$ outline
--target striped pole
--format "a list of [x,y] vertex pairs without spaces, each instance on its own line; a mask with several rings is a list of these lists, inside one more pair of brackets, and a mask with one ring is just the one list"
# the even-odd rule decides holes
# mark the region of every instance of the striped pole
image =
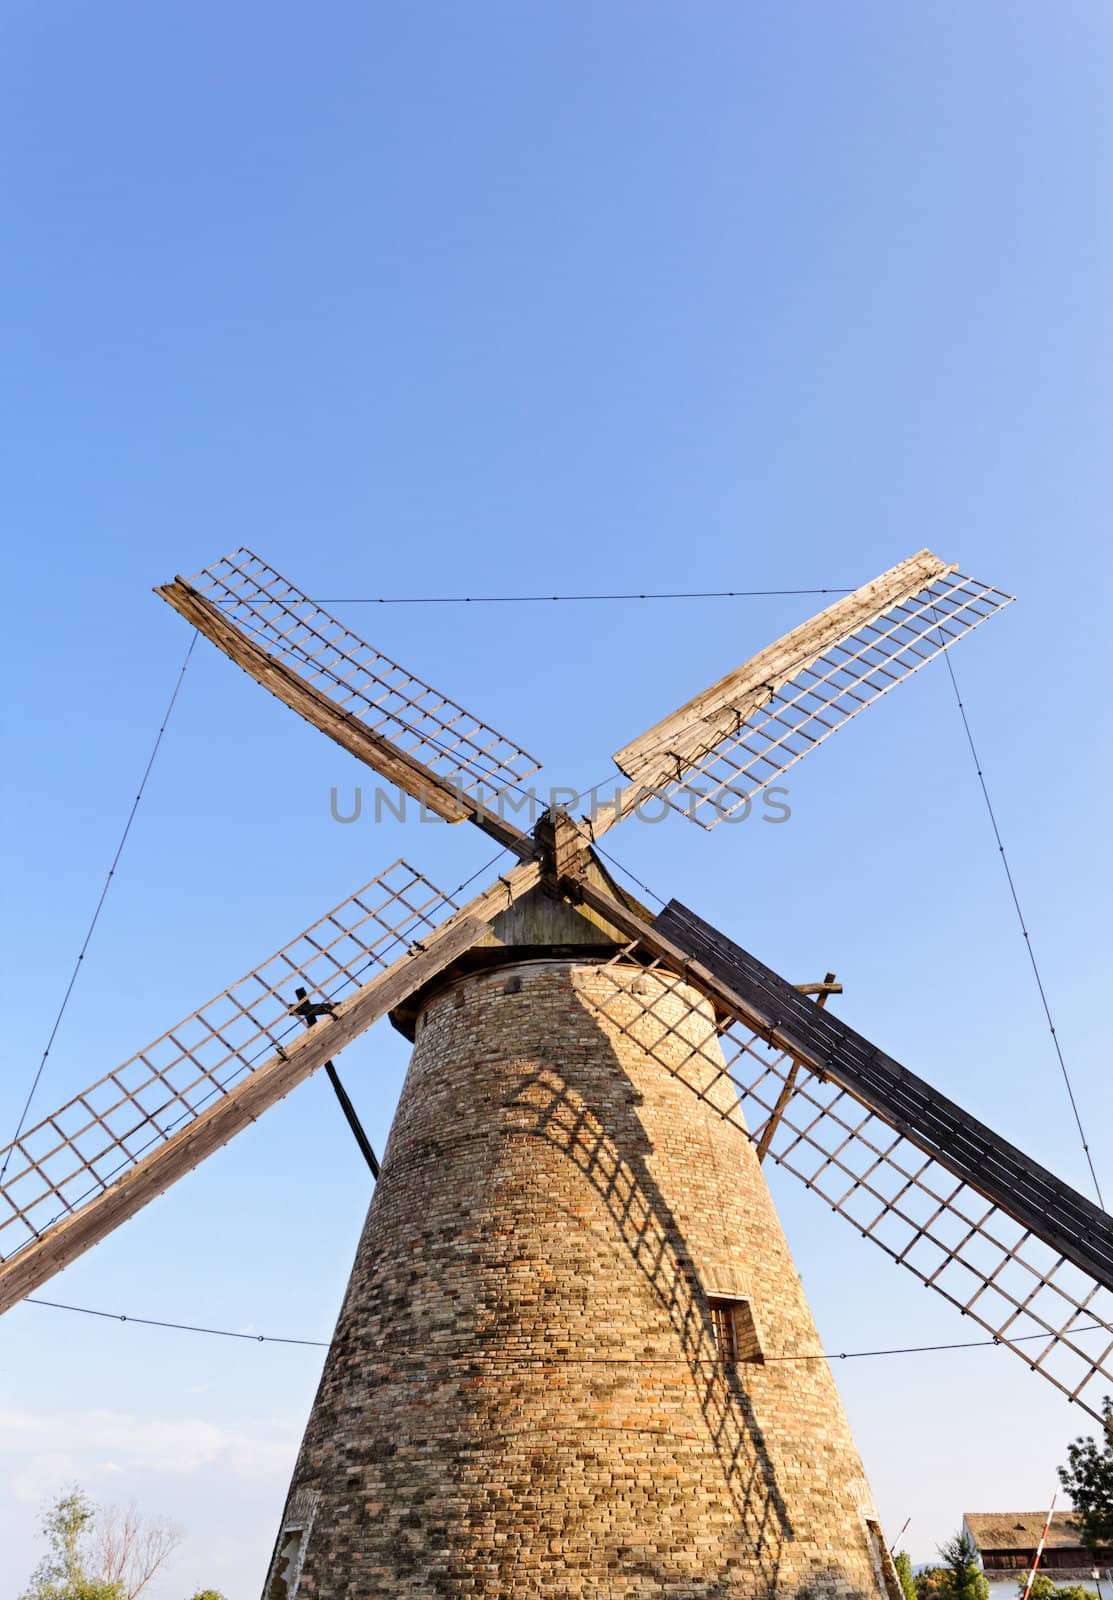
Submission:
[[1050,1510],[1042,1532],[1029,1575],[1022,1600],[1028,1600],[1044,1549],[1046,1540],[1053,1516],[1057,1499],[1057,1494],[1052,1501]]
[[890,1556],[894,1555],[898,1546],[912,1519],[909,1515],[890,1548]]

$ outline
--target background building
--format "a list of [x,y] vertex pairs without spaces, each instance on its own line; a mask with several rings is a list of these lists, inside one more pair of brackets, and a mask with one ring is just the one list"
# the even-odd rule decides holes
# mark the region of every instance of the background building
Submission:
[[[964,1528],[976,1545],[987,1576],[991,1582],[1008,1579],[1030,1569],[1046,1519],[1046,1511],[1030,1512],[965,1513]],[[1053,1517],[1041,1563],[1041,1569],[1061,1581],[1092,1581],[1095,1568],[1104,1579],[1113,1565],[1113,1549],[1102,1549],[1096,1555],[1083,1547],[1079,1519],[1070,1512]]]

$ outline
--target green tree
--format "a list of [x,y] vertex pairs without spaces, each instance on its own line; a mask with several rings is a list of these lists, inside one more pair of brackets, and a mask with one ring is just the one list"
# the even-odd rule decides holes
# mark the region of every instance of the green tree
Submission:
[[123,1510],[97,1507],[83,1490],[76,1485],[62,1492],[44,1514],[41,1526],[48,1549],[20,1600],[139,1600],[181,1540],[175,1528],[148,1520],[133,1506]]
[[41,1529],[49,1550],[34,1573],[22,1600],[127,1600],[122,1584],[93,1577],[87,1567],[87,1547],[96,1513],[94,1505],[80,1488],[74,1486],[64,1492],[44,1514]]
[[989,1590],[988,1581],[979,1564],[977,1547],[965,1530],[961,1530],[946,1544],[940,1547],[939,1552],[946,1563],[939,1589],[940,1600],[988,1600]]
[[226,1597],[218,1591],[211,1588],[196,1592],[191,1598],[191,1600],[226,1600]]
[[947,1569],[939,1567],[932,1567],[923,1570],[915,1576],[914,1581],[917,1600],[938,1600],[945,1581],[948,1577]]
[[[1056,1586],[1052,1577],[1046,1572],[1037,1572],[1033,1580],[1029,1600],[1098,1600],[1095,1594],[1081,1585]],[[1023,1598],[1028,1579],[1027,1572],[1017,1579],[1017,1594]]]
[[[1030,1600],[1052,1600],[1055,1589],[1054,1582],[1048,1574],[1038,1571],[1033,1579],[1030,1594]],[[1024,1572],[1017,1578],[1017,1592],[1022,1598],[1028,1585],[1028,1573]]]
[[1104,1441],[1100,1447],[1092,1438],[1080,1437],[1068,1446],[1068,1465],[1058,1469],[1060,1481],[1069,1495],[1081,1525],[1083,1544],[1092,1551],[1113,1544],[1113,1397],[1107,1396],[1103,1400]]
[[906,1551],[900,1551],[895,1558],[895,1568],[906,1600],[918,1600],[917,1592],[914,1580],[910,1556]]

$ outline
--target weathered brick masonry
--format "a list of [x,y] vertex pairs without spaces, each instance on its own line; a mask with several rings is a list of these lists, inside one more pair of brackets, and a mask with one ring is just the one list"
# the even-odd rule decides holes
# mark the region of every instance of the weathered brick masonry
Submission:
[[[638,967],[537,960],[455,979],[426,998],[407,1079],[290,1493],[265,1600],[369,1600],[380,1597],[651,1597],[884,1596],[891,1583],[861,1465],[827,1364],[774,1359],[822,1348],[751,1144],[632,1038],[649,994],[658,1011],[696,1006],[695,1028],[712,1034],[706,1003],[690,989],[673,998]],[[765,1362],[721,1360],[707,1296],[747,1301]]]

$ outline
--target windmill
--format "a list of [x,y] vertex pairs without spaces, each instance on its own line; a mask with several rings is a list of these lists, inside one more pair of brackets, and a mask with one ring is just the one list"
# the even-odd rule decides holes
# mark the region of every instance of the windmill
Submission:
[[900,1595],[858,1456],[799,1284],[761,1169],[771,1160],[1095,1418],[1102,1384],[1113,1386],[1113,1226],[1108,1215],[851,1028],[826,1005],[838,983],[790,984],[675,899],[655,916],[616,883],[595,846],[651,793],[707,828],[727,818],[847,721],[1008,603],[1009,597],[921,551],[780,639],[617,752],[627,786],[587,817],[552,809],[527,833],[500,806],[538,769],[523,749],[358,638],[248,550],[156,591],[231,659],[301,716],[444,820],[478,825],[515,863],[462,905],[399,861],[229,988],[22,1136],[9,1150],[0,1224],[0,1311],[12,1305],[109,1233],[388,1013],[415,1046],[366,1226],[279,1527],[264,1600],[400,1595],[619,1596]]

